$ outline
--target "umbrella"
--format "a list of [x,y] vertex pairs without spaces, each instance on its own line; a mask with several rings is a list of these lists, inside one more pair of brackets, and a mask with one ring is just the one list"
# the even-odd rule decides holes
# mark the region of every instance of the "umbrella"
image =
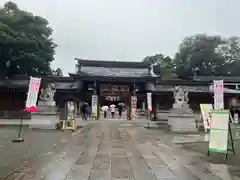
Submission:
[[100,109],[103,111],[107,111],[108,110],[108,106],[104,105],[106,106],[104,106]]
[[117,107],[113,104],[111,104],[110,107]]
[[119,105],[117,106],[121,106],[124,107],[125,105],[125,104],[121,102],[117,104]]

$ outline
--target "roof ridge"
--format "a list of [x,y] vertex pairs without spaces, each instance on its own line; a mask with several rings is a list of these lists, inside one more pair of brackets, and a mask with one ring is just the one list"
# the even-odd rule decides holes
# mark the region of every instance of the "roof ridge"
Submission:
[[91,60],[87,60],[83,59],[75,58],[75,60],[78,60],[78,64],[82,66],[99,67],[113,67],[130,68],[149,68],[149,63],[144,62],[140,61],[109,61]]

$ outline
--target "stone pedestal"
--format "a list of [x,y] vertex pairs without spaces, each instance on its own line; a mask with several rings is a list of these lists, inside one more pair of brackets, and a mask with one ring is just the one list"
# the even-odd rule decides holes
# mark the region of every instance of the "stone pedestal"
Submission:
[[56,109],[55,102],[49,101],[46,103],[42,101],[41,100],[38,104],[36,112],[32,113],[31,123],[30,127],[36,129],[55,129],[56,127],[56,123],[58,122],[59,118],[59,114]]
[[168,117],[168,124],[170,127],[171,131],[176,132],[182,133],[187,132],[195,132],[199,131],[197,130],[195,121],[192,110],[190,109],[188,104],[187,103],[179,104],[175,103],[174,105],[173,103],[173,108],[171,109],[169,114]]
[[56,110],[55,101],[51,101],[44,103],[46,102],[40,101],[38,104],[37,108],[37,112],[35,113],[50,114],[56,114]]

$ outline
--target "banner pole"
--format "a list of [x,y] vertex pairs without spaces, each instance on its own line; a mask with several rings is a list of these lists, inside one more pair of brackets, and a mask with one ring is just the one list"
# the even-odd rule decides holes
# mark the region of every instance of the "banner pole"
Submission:
[[22,135],[23,121],[23,111],[24,113],[23,109],[21,112],[20,121],[19,131],[17,137],[17,138],[12,140],[13,143],[19,143],[24,142],[24,140],[21,135]]
[[25,108],[21,110],[20,119],[20,125],[18,134],[16,138],[17,139],[12,140],[13,143],[17,143],[24,142],[24,140],[21,136],[23,127],[23,117],[24,111],[29,112],[29,113],[33,112],[37,110],[37,101],[39,89],[40,88],[41,78],[38,78],[30,77],[28,88],[27,97]]
[[150,112],[148,112],[148,129],[150,125]]

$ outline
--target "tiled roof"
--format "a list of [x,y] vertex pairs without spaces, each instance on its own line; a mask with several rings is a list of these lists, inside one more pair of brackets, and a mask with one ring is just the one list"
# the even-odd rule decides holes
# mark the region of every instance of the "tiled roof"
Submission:
[[129,61],[111,61],[95,60],[90,60],[75,58],[80,66],[97,67],[110,67],[115,68],[113,67],[126,68],[148,68],[150,64],[145,62]]
[[208,81],[219,80],[224,80],[226,82],[240,82],[240,77],[238,76],[197,76],[192,78],[194,79],[192,80],[197,81],[206,81],[210,82]]
[[[210,86],[186,86],[182,85],[180,86],[184,91],[189,92],[200,92],[213,93],[212,89],[211,91],[209,87]],[[174,91],[174,86],[172,85],[173,86],[167,85],[157,85],[156,87],[156,91],[159,92],[170,92]],[[240,93],[240,91],[232,89],[224,88],[224,93],[235,94]]]
[[67,89],[77,89],[82,87],[82,84],[78,81],[76,82],[61,82],[54,84],[56,85],[56,89],[62,90]]
[[112,68],[108,67],[93,67],[83,66],[80,71],[80,72],[85,74],[89,76],[100,76],[117,77],[144,77],[149,76],[148,69],[146,68],[120,68],[116,67]]
[[0,85],[1,87],[18,88],[23,87],[27,88],[28,86],[29,80],[2,80],[4,81],[0,81]]

